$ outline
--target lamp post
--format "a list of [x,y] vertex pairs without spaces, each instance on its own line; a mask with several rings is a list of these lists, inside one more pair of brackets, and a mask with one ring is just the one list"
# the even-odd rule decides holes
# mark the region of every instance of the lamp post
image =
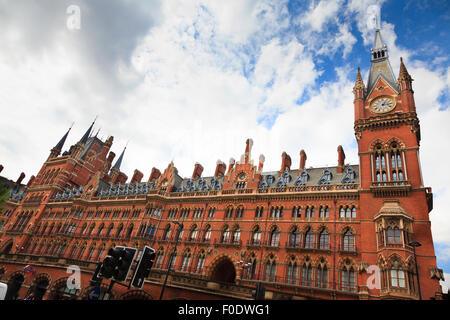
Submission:
[[422,300],[422,298],[420,284],[418,268],[416,253],[416,247],[422,246],[421,245],[421,243],[415,240],[412,241],[408,244],[413,247],[413,251],[414,255],[415,265],[417,277],[418,287],[419,295],[419,299]]
[[[159,299],[160,300],[162,300],[163,295],[170,271],[172,264],[172,259],[170,259],[169,262],[165,279],[161,292]],[[180,227],[179,230],[180,230],[176,236],[176,239],[174,249],[173,251],[176,253],[176,250],[179,238],[179,235],[184,226],[182,225],[184,224],[177,222],[179,221],[174,221],[172,222]]]

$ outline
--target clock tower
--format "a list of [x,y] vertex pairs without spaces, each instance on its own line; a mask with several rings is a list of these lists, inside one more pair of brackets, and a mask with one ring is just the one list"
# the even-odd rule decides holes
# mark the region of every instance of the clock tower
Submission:
[[[440,292],[438,277],[432,275],[438,274],[432,238],[429,214],[432,209],[432,197],[431,188],[424,187],[422,176],[419,152],[420,146],[420,129],[412,87],[412,80],[401,58],[399,74],[395,79],[389,59],[388,49],[381,36],[380,30],[377,28],[371,55],[371,64],[367,84],[365,85],[358,68],[356,80],[353,90],[355,119],[354,128],[357,141],[360,166],[360,188],[361,234],[370,235],[361,243],[361,260],[364,265],[377,265],[381,271],[381,289],[367,287],[367,295],[376,295],[386,299],[400,297],[416,299],[421,296],[433,297],[435,292]],[[417,264],[414,258],[414,240],[422,245],[415,249],[417,254]]]

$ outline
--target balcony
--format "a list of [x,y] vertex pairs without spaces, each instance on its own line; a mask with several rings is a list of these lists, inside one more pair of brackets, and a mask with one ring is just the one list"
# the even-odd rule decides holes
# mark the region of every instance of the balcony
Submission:
[[372,181],[371,184],[370,191],[373,192],[376,197],[397,196],[407,196],[412,188],[411,184],[410,184],[409,180],[400,180],[396,181]]

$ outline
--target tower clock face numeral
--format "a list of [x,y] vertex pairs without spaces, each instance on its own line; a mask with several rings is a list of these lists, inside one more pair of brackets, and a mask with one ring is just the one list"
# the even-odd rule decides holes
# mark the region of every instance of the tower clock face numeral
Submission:
[[372,112],[377,113],[385,113],[390,111],[395,107],[394,100],[393,98],[384,96],[382,97],[376,98],[371,104],[370,108]]

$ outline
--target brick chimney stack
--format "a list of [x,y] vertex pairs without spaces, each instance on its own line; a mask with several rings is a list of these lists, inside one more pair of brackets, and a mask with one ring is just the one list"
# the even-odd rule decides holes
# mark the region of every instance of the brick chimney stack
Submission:
[[195,163],[194,170],[192,175],[192,179],[195,179],[193,180],[200,178],[203,171],[203,166],[199,163]]
[[283,152],[282,155],[282,160],[281,167],[280,171],[283,172],[287,169],[288,170],[290,170],[291,164],[291,159],[289,155],[285,152]]
[[227,173],[229,173],[233,168],[235,164],[235,159],[231,158],[230,157],[228,171]]
[[338,162],[337,173],[342,173],[344,169],[345,154],[342,146],[340,144],[337,149],[338,153]]
[[226,164],[220,160],[219,159],[216,163],[216,169],[214,175],[217,178],[223,177],[225,175],[226,169]]
[[265,160],[265,159],[264,155],[261,154],[259,158],[258,172],[262,172]]
[[15,184],[17,185],[15,186],[19,186],[22,182],[25,177],[25,174],[22,172],[19,177]]
[[307,158],[307,156],[304,150],[302,149],[300,152],[300,160],[299,173],[305,169],[306,162]]
[[36,176],[32,175],[29,180],[26,186],[29,187],[31,187],[35,179],[35,177]]
[[136,169],[135,169],[130,183],[136,183],[136,182],[140,183],[143,177],[143,173]]
[[158,179],[161,175],[161,173],[157,168],[153,167],[148,181],[150,183]]

